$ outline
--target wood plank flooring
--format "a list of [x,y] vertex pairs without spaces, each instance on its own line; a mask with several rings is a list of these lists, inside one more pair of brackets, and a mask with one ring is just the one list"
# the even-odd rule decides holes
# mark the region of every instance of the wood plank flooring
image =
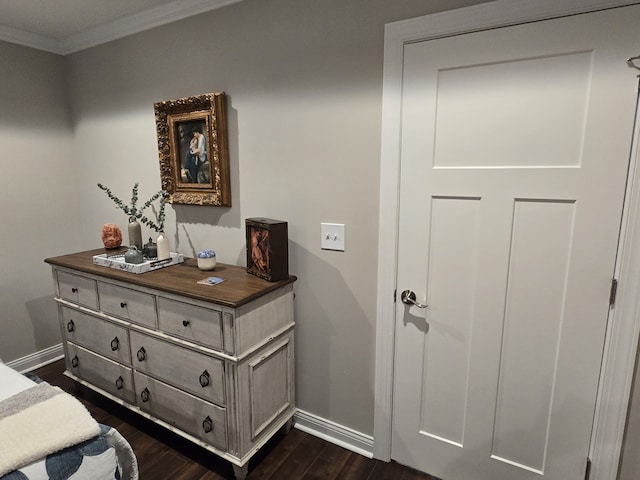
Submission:
[[[79,386],[63,374],[64,366],[63,359],[33,371],[38,376],[52,385],[56,385],[77,397],[86,407],[98,422],[115,427],[129,442],[137,455],[141,480],[217,480],[234,479],[233,469],[230,463],[166,430],[86,388]],[[438,480],[430,476],[393,462],[387,463],[365,457],[293,428],[287,435],[277,435],[250,460],[248,480],[312,480],[316,479],[359,480]]]

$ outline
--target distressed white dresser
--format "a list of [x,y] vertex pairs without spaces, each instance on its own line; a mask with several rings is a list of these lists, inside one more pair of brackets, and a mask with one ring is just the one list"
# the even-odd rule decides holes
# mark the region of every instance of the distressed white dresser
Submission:
[[[187,258],[184,263],[141,274],[136,274],[93,264],[93,255],[115,252],[101,249],[45,259],[52,267],[65,355],[66,375],[86,386],[169,429],[231,462],[238,480],[245,479],[250,457],[280,429],[288,431],[295,411],[294,352],[294,276],[278,282],[269,282],[247,273],[245,268],[221,264],[212,272],[200,272],[195,259]],[[224,278],[218,285],[201,285],[196,282],[209,276]]]

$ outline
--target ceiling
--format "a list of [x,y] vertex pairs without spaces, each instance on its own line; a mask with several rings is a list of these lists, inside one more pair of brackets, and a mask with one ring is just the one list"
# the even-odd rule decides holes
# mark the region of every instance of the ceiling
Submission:
[[18,44],[63,55],[81,50],[161,25],[240,1],[235,0],[56,0],[0,0],[0,40]]

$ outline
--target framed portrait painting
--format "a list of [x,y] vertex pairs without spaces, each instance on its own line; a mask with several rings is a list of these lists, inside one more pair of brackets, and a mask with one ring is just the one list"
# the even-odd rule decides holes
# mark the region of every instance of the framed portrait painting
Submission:
[[227,125],[226,120],[226,97],[223,92],[219,92],[154,103],[162,189],[168,192],[169,203],[220,206],[231,206]]

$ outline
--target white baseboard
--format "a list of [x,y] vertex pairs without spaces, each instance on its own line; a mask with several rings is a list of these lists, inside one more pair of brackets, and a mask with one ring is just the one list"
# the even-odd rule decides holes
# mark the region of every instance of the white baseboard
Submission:
[[359,432],[331,421],[305,411],[298,409],[294,415],[295,427],[300,430],[323,439],[329,442],[369,458],[373,458],[373,437]]
[[6,365],[21,373],[28,372],[63,358],[64,354],[62,343],[48,348],[6,363]]

